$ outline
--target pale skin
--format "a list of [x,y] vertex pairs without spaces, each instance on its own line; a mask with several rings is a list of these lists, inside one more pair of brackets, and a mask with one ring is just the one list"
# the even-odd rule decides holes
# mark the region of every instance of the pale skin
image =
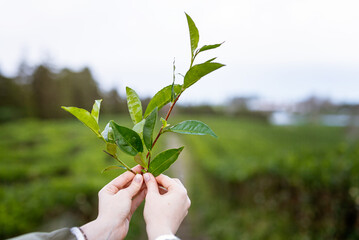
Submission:
[[[162,174],[155,179],[152,174],[136,175],[128,171],[110,182],[99,191],[99,213],[97,218],[93,221],[86,224],[81,227],[89,240],[96,239],[124,239],[128,233],[129,225],[132,215],[144,199],[146,199],[144,211],[144,216],[146,223],[146,228],[149,240],[153,240],[160,235],[169,234],[175,234],[184,218],[187,214],[190,203],[186,190],[182,184],[178,179],[172,179]],[[141,170],[141,166],[136,166],[133,171],[139,173]],[[159,189],[159,185],[166,189]],[[144,183],[145,178],[146,186]]]

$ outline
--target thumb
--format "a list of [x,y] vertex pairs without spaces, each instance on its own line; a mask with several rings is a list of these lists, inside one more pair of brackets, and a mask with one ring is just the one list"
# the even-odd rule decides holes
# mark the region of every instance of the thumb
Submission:
[[153,175],[150,173],[146,173],[142,176],[144,176],[144,178],[148,191],[148,193],[159,193],[158,186],[157,182]]
[[140,190],[142,185],[143,179],[143,177],[139,174],[137,174],[134,178],[131,183],[124,191],[128,192],[128,194],[132,197],[134,197]]

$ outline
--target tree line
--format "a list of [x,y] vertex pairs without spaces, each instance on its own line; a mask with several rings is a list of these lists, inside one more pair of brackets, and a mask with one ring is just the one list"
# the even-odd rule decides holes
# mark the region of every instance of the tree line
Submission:
[[30,70],[26,64],[20,64],[19,70],[16,76],[11,78],[7,77],[0,73],[0,121],[5,121],[14,119],[27,117],[44,119],[55,118],[61,118],[68,115],[59,107],[64,106],[73,106],[90,109],[95,99],[104,99],[101,111],[108,113],[121,113],[127,110],[126,100],[119,95],[116,89],[108,91],[102,91],[95,80],[89,68],[86,67],[79,71],[74,71],[67,68],[56,70],[45,64],[40,65]]

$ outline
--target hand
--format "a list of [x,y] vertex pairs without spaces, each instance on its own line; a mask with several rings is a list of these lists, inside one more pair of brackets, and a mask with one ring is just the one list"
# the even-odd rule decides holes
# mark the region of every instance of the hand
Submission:
[[[103,239],[124,239],[127,234],[129,227],[129,223],[134,212],[144,199],[145,197],[145,192],[144,188],[141,188],[143,181],[143,177],[139,174],[135,175],[131,172],[127,171],[110,182],[99,191],[99,213],[97,219],[81,227],[89,240],[96,239],[96,240]],[[142,167],[137,166],[132,170],[135,172],[140,172]]]
[[[144,209],[144,217],[146,224],[146,228],[149,240],[153,240],[161,235],[170,234],[175,234],[186,215],[190,206],[190,200],[187,195],[187,191],[179,179],[172,179],[167,176],[162,174],[155,178],[151,173],[145,173],[144,177],[147,187],[146,199]],[[159,189],[158,184],[162,185],[167,191],[163,194],[161,194]]]

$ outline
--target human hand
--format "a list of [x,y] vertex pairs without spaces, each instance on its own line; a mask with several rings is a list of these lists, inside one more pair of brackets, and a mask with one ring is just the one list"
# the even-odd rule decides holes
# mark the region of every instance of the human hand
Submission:
[[[175,234],[183,220],[187,214],[191,203],[189,197],[188,199],[187,191],[179,179],[174,179],[162,174],[155,178],[151,173],[145,173],[144,177],[147,187],[146,199],[144,209],[144,217],[146,224],[146,228],[149,240],[153,240],[162,235],[171,234]],[[166,188],[167,192],[161,194],[158,185],[159,184]]]
[[[97,218],[93,221],[81,227],[89,240],[96,239],[96,240],[103,239],[124,239],[127,234],[129,227],[129,223],[134,212],[144,199],[145,197],[145,192],[144,188],[141,188],[143,181],[143,177],[139,174],[135,175],[131,172],[127,171],[110,182],[99,191],[99,213]],[[132,170],[135,172],[140,172],[142,167],[137,166]]]

